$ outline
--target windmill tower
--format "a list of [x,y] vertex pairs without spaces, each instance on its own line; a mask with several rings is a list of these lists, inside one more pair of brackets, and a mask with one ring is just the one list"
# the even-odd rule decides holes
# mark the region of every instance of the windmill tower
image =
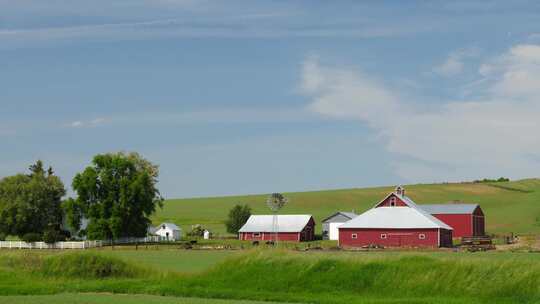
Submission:
[[288,201],[289,200],[282,195],[283,194],[277,193],[272,193],[267,199],[266,203],[268,207],[269,207],[273,214],[272,224],[273,240],[274,244],[277,245],[278,239],[278,215],[277,215],[279,211]]

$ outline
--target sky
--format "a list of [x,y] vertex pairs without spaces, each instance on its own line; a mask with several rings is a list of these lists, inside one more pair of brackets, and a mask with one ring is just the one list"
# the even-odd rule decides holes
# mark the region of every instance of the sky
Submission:
[[23,172],[39,158],[53,167],[69,189],[74,175],[87,167],[95,154],[119,151],[135,151],[160,166],[159,189],[166,198],[281,192],[433,182],[453,182],[505,176],[514,179],[540,176],[540,3],[535,1],[324,1],[61,0],[0,0],[0,177]]

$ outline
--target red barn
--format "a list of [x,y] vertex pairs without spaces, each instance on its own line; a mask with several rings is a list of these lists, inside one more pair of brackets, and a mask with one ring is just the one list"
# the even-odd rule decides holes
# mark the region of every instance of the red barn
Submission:
[[437,218],[453,228],[453,237],[464,237],[483,236],[485,233],[485,224],[484,213],[478,204],[456,204],[450,203],[448,204],[440,204],[418,205],[424,210]]
[[344,224],[339,227],[339,245],[342,247],[359,247],[371,245],[380,245],[386,247],[452,247],[452,227],[444,223],[420,208],[409,198],[405,194],[403,188],[398,187],[395,192],[391,193],[371,209]]
[[239,231],[239,239],[242,240],[260,241],[273,240],[275,239],[275,233],[277,233],[277,239],[280,241],[293,241],[297,242],[304,241],[310,241],[314,240],[315,222],[311,215],[277,215],[277,231],[274,233],[273,219],[273,215],[251,215],[247,222]]

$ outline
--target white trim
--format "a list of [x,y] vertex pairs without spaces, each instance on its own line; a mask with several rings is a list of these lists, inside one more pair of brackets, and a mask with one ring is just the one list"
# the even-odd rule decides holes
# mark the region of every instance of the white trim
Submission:
[[351,233],[351,239],[357,239],[358,237],[357,233]]
[[380,239],[387,239],[388,237],[389,236],[385,233],[381,233],[380,235]]
[[438,247],[441,247],[440,232],[440,228],[438,228],[437,230],[438,232],[438,236],[437,234],[438,238]]
[[425,240],[426,238],[426,234],[424,233],[420,233],[419,232],[418,237],[420,240]]

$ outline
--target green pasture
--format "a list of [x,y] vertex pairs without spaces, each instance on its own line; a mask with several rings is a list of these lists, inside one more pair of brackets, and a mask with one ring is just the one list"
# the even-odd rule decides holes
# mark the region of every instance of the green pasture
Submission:
[[273,302],[225,300],[213,299],[191,298],[169,297],[149,295],[138,295],[108,294],[84,293],[76,294],[73,293],[69,294],[44,295],[22,296],[0,296],[0,303],[21,304],[49,304],[53,303],[58,304],[108,304],[112,303],[119,304],[231,304],[235,303],[242,304],[261,304],[266,303],[270,304]]
[[[457,200],[469,203],[477,203],[481,205],[486,215],[487,232],[499,234],[517,233],[522,234],[540,234],[540,179],[528,179],[513,182],[491,183],[465,183],[405,185],[408,196],[420,204],[425,203],[444,203]],[[189,231],[194,224],[201,224],[219,234],[225,234],[224,222],[230,209],[237,203],[250,205],[254,214],[264,214],[269,212],[264,202],[268,194],[259,195],[182,199],[174,199],[166,200],[163,209],[159,210],[153,218],[154,224],[169,221],[180,225],[185,231]],[[388,193],[393,190],[393,187],[380,187],[378,188],[350,189],[293,193],[285,193],[290,202],[282,209],[283,214],[291,214],[295,213],[312,214],[318,223],[317,232],[322,228],[319,221],[337,211],[351,211],[362,212],[370,208]]]

